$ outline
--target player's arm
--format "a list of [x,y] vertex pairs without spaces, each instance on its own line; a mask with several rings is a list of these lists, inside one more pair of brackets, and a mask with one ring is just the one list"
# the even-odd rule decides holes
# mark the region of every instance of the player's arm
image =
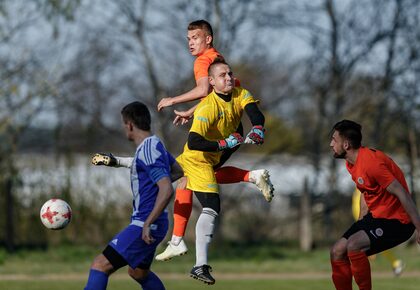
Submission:
[[368,213],[368,209],[364,196],[365,195],[361,193],[360,196],[360,204],[359,221],[363,217]]
[[265,118],[261,111],[259,109],[256,103],[254,102],[255,103],[250,103],[245,106],[245,111],[249,118],[253,127],[247,135],[245,139],[245,143],[250,143],[260,145],[264,143],[264,134],[265,130],[264,128]]
[[115,156],[111,153],[95,153],[97,154],[93,155],[91,161],[93,165],[102,165],[112,167],[120,167],[131,168],[132,163],[133,161],[133,157],[123,157]]
[[201,77],[201,78],[197,80],[196,85],[197,84],[193,89],[187,92],[177,96],[173,97],[163,98],[158,104],[158,111],[160,111],[165,107],[173,106],[174,105],[191,101],[203,98],[207,96],[209,92],[209,81],[207,76],[205,77]]
[[419,243],[420,245],[420,217],[417,209],[412,198],[412,197],[396,179],[394,179],[391,183],[386,189],[390,193],[395,195],[400,201],[405,210],[409,216],[417,231],[417,243]]
[[159,189],[155,203],[153,209],[144,223],[143,228],[142,234],[142,238],[146,243],[151,244],[154,240],[151,234],[150,230],[150,226],[161,214],[167,206],[169,202],[173,195],[173,189],[171,180],[168,176],[164,176],[156,183]]
[[188,136],[188,142],[187,142],[189,150],[196,150],[206,152],[212,152],[221,151],[229,148],[233,148],[243,143],[244,141],[242,136],[238,133],[234,133],[230,134],[228,138],[215,141],[210,141],[206,139],[201,135],[195,132],[190,132]]

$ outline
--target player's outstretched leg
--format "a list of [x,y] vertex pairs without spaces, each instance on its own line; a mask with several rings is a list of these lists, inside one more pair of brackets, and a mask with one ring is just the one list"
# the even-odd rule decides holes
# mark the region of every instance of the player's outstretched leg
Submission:
[[215,279],[211,276],[210,271],[211,273],[211,266],[207,265],[202,265],[200,266],[194,266],[191,271],[190,274],[191,277],[198,280],[210,285],[216,284],[215,283]]
[[271,202],[271,201],[274,196],[274,188],[272,183],[271,183],[269,171],[265,169],[261,169],[257,170],[253,170],[249,172],[249,181],[255,184],[259,189],[263,195],[267,202]]
[[216,180],[218,184],[229,184],[243,182],[248,182],[256,184],[256,185],[263,195],[265,199],[269,202],[271,201],[274,195],[274,188],[270,180],[270,175],[267,169],[259,169],[250,171],[231,166],[225,166],[218,168],[215,172],[216,176]]

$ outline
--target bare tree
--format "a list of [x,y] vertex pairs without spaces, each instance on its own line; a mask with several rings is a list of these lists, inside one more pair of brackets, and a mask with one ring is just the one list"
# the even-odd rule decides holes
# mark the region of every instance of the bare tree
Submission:
[[19,169],[16,163],[16,157],[20,149],[20,142],[23,135],[26,131],[31,130],[32,124],[54,97],[54,91],[51,84],[50,72],[36,50],[29,48],[22,39],[27,30],[40,23],[44,18],[43,9],[49,9],[54,1],[41,3],[17,3],[13,1],[3,1],[0,5],[0,10],[3,17],[0,23],[0,44],[2,51],[0,55],[0,65],[2,69],[0,73],[0,138],[1,142],[0,151],[0,190],[4,199],[5,229],[4,239],[8,250],[13,251],[15,247],[16,224],[15,219],[17,215],[15,206],[18,202],[14,195],[19,179]]

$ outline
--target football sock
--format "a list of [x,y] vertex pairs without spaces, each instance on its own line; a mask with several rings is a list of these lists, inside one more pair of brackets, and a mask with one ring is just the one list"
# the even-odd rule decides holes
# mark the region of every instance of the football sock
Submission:
[[332,272],[332,279],[336,289],[339,290],[352,290],[352,275],[350,262],[347,260],[331,260]]
[[230,184],[242,182],[248,182],[249,180],[249,171],[234,167],[230,166],[225,166],[227,167],[222,167],[218,169],[215,172],[217,184]]
[[215,219],[216,219],[218,215],[217,212],[210,208],[205,207],[207,208],[203,208],[202,212],[200,215],[196,224],[196,266],[200,266],[208,263],[207,260],[208,247],[211,241],[213,236]]
[[142,287],[143,290],[165,290],[165,288],[162,282],[156,274],[151,271],[150,271],[144,280],[136,280]]
[[105,290],[107,286],[108,280],[108,275],[105,273],[94,269],[90,269],[90,271],[88,279],[86,286],[83,290]]
[[351,264],[351,270],[355,280],[360,290],[372,290],[371,279],[371,273],[370,264],[368,258],[364,252],[358,251],[351,251],[353,252],[348,252],[348,256],[350,260]]
[[176,246],[178,246],[183,238],[184,237],[180,236],[172,235],[171,241],[171,245],[172,244]]
[[192,191],[187,189],[176,189],[175,195],[174,208],[174,222],[173,235],[180,237],[184,237],[189,218],[191,214],[192,208],[192,201],[193,197],[192,195]]

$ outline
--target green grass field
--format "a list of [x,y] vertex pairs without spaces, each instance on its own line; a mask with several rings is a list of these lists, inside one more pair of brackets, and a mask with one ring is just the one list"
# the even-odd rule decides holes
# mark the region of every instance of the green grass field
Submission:
[[[244,248],[239,247],[229,248],[220,248],[218,252],[213,249],[210,259],[217,282],[214,286],[208,286],[189,277],[188,273],[194,261],[193,252],[168,262],[154,263],[153,270],[161,276],[167,289],[179,290],[200,289],[263,290],[290,289],[297,290],[301,289],[322,290],[334,289],[330,277],[330,268],[328,256],[328,249],[321,249],[308,253],[303,253],[298,250],[276,246],[257,246]],[[82,247],[61,247],[43,251],[20,251],[12,256],[0,250],[0,290],[52,290],[83,289],[86,281],[90,262],[100,250]],[[395,252],[406,264],[405,272],[398,278],[393,277],[389,263],[383,256],[378,256],[371,264],[373,275],[373,289],[389,290],[394,289],[414,290],[419,289],[420,281],[420,249],[416,246],[397,248]],[[126,269],[121,269],[110,278],[108,290],[142,289],[126,275]]]
[[[310,279],[306,278],[296,279],[263,279],[229,280],[218,279],[215,285],[208,286],[189,278],[181,279],[164,279],[166,289],[178,290],[209,289],[220,290],[224,289],[235,290],[300,290],[310,289],[311,290],[323,290],[334,289],[330,280],[326,278],[316,278]],[[83,289],[85,283],[85,279],[73,279],[69,280],[63,279],[55,279],[39,281],[35,278],[31,281],[0,281],[0,289],[9,290],[51,290],[55,289],[66,290]],[[420,277],[416,278],[408,278],[404,277],[396,278],[389,277],[385,278],[373,278],[373,289],[388,290],[402,289],[407,290],[412,290],[419,289]],[[111,278],[107,289],[116,290],[142,289],[136,283],[128,279],[121,279],[119,276],[117,280]],[[355,285],[352,289],[358,289]]]

